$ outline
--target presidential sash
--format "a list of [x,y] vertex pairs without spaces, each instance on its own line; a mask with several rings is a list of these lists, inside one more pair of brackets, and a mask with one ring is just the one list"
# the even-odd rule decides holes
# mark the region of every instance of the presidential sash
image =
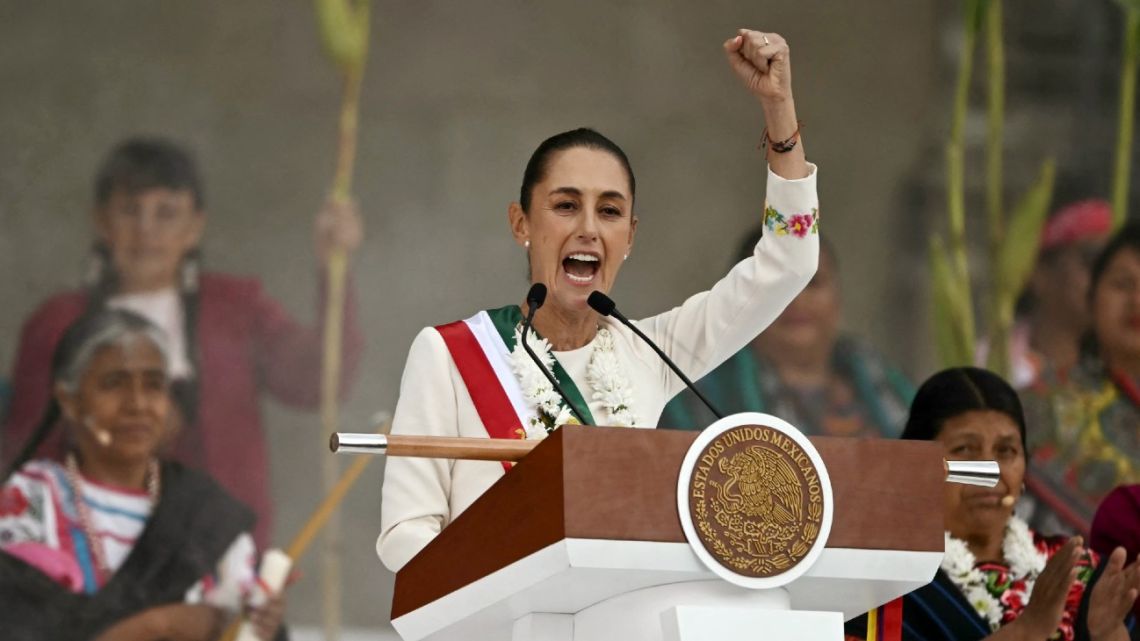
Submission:
[[[527,401],[511,365],[511,354],[515,347],[515,330],[523,319],[520,308],[512,305],[492,310],[481,311],[470,318],[435,327],[445,343],[484,426],[490,438],[517,439],[526,437],[524,427],[539,410]],[[593,419],[579,389],[555,358],[552,371],[572,403],[585,412],[586,423],[593,424]],[[512,463],[503,461],[504,469],[509,471]]]

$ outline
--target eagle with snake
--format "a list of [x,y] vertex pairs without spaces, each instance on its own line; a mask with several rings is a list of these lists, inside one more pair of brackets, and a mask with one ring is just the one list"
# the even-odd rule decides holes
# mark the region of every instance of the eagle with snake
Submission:
[[731,514],[737,514],[781,526],[795,526],[801,521],[803,508],[803,488],[790,462],[776,452],[762,446],[752,446],[718,462],[718,469],[728,479],[717,488],[716,499],[722,509]]

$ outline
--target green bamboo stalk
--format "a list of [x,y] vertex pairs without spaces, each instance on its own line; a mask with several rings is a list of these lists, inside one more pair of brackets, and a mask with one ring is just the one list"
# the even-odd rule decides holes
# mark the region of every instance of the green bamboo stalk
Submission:
[[987,102],[986,179],[986,207],[988,219],[988,249],[991,272],[994,276],[989,293],[988,316],[989,344],[988,367],[1005,378],[1010,373],[1009,337],[1013,320],[1005,311],[1003,302],[1012,293],[1008,290],[1016,285],[1003,281],[999,267],[1006,234],[1006,225],[1003,201],[1003,173],[1005,57],[1002,36],[1002,0],[988,0],[984,17],[988,70]]
[[[957,330],[960,335],[960,344],[974,345],[973,308],[970,293],[965,227],[964,144],[964,129],[968,106],[968,93],[973,66],[974,52],[979,25],[980,0],[968,0],[966,4],[964,37],[959,59],[958,74],[955,91],[950,133],[946,151],[947,159],[947,202],[949,221],[949,252],[958,289],[966,294],[961,302],[964,307],[961,326]],[[959,363],[946,363],[946,365],[965,365],[971,361],[966,355],[959,355],[967,361]],[[935,322],[954,322],[950,319],[935,319]]]
[[1122,63],[1121,67],[1119,119],[1113,185],[1113,215],[1115,228],[1121,226],[1126,221],[1130,184],[1130,173],[1133,142],[1133,126],[1135,115],[1135,104],[1137,64],[1140,53],[1140,8],[1131,5],[1125,8],[1126,14]]
[[1003,172],[1002,161],[1003,139],[1005,64],[1002,36],[1002,0],[988,0],[985,17],[988,86],[987,119],[987,182],[986,201],[989,220],[989,239],[991,251],[998,247],[1005,233],[1005,226],[1002,197],[1003,193]]
[[[325,440],[339,428],[339,396],[346,280],[347,276],[348,258],[344,251],[338,249],[329,256],[326,267],[326,301],[323,344],[321,403],[322,429],[321,438]],[[346,202],[350,199],[358,129],[358,110],[363,70],[363,62],[345,70],[344,91],[338,129],[338,151],[332,198],[340,202]],[[341,623],[341,559],[343,547],[341,522],[337,516],[331,516],[325,524],[322,551],[322,615],[326,641],[335,641],[340,637]],[[340,470],[336,460],[326,455],[322,459],[322,487],[326,494],[332,491],[340,477]]]
[[[320,33],[326,53],[338,68],[343,80],[343,91],[337,131],[337,157],[331,197],[341,203],[350,201],[358,135],[358,115],[364,67],[367,59],[370,24],[370,0],[314,0]],[[337,250],[328,257],[326,268],[326,303],[324,325],[321,390],[322,444],[338,429],[342,336],[347,258],[345,252]],[[325,522],[321,550],[322,616],[325,641],[337,641],[341,631],[342,540],[340,519],[334,515]],[[322,488],[327,495],[335,486],[340,475],[337,459],[326,455],[321,457]]]

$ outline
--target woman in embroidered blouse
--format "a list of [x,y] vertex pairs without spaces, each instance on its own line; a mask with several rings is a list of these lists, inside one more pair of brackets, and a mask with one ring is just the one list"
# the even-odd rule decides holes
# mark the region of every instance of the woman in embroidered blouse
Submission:
[[[609,291],[631,250],[637,227],[634,174],[622,149],[593,130],[581,129],[554,136],[541,144],[526,166],[519,201],[509,206],[509,223],[515,242],[527,251],[531,283],[544,283],[550,293],[534,318],[535,348],[553,369],[587,421],[601,425],[654,426],[667,400],[683,387],[651,350],[624,327],[594,312],[587,304],[589,293]],[[785,40],[775,33],[741,30],[722,45],[732,69],[762,106],[768,130],[768,205],[764,215],[770,230],[751,255],[708,292],[698,294],[672,310],[636,323],[693,377],[700,377],[743,346],[772,321],[810,279],[816,267],[818,249],[815,169],[805,161],[791,88],[789,51]],[[570,414],[517,345],[516,329],[525,307],[511,306],[481,313],[468,320],[422,331],[414,341],[406,363],[392,433],[539,439],[556,426],[570,422]],[[386,463],[378,553],[389,569],[398,570],[502,475],[505,466],[492,462],[392,458]],[[471,382],[481,393],[469,393]]]
[[[995,374],[976,368],[953,368],[934,375],[918,389],[902,439],[933,440],[943,445],[948,460],[997,460],[1002,471],[998,485],[993,489],[947,484],[945,496],[946,555],[932,583],[901,598],[901,638],[931,641],[1086,639],[1093,641],[1126,641],[1129,635],[1123,622],[1140,590],[1140,565],[1125,565],[1125,550],[1116,548],[1104,562],[1093,552],[1083,548],[1081,538],[1047,537],[1033,531],[1013,513],[1013,505],[1021,492],[1026,466],[1026,425],[1019,399],[1011,386]],[[867,616],[848,622],[848,635],[866,639]],[[899,601],[884,609],[900,607]]]
[[1089,295],[1092,328],[1082,348],[1082,359],[1066,383],[1049,390],[1026,392],[1026,414],[1038,428],[1030,436],[1031,459],[1027,481],[1032,503],[1031,524],[1087,534],[1096,507],[1116,485],[1140,482],[1140,223],[1131,223],[1118,230],[1092,265]]
[[[0,616],[4,639],[90,639],[128,641],[216,639],[227,617],[246,606],[250,596],[262,604],[250,614],[261,639],[273,639],[280,629],[284,603],[278,596],[265,602],[255,586],[253,514],[202,474],[156,459],[159,448],[171,439],[171,399],[169,392],[169,352],[162,331],[131,312],[106,310],[77,322],[62,336],[52,362],[54,396],[43,422],[54,425],[62,414],[68,429],[69,452],[63,464],[45,459],[17,463],[0,488]],[[36,449],[31,442],[22,450],[25,457]]]

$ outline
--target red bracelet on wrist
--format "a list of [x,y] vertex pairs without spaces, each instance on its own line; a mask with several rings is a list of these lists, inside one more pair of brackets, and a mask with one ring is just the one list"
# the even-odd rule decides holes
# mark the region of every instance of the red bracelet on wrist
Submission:
[[786,153],[794,149],[797,144],[800,137],[800,132],[803,126],[803,121],[797,121],[797,127],[791,136],[784,140],[778,141],[771,139],[768,133],[768,129],[766,126],[762,135],[762,141],[758,147],[761,149],[768,146],[776,153]]

